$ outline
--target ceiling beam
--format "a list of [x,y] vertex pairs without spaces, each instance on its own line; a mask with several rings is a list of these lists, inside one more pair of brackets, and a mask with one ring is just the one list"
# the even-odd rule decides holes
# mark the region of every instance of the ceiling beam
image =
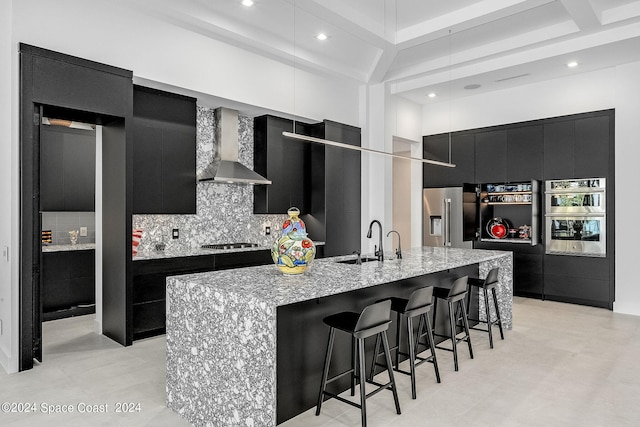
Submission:
[[581,30],[586,30],[597,29],[602,25],[599,17],[590,2],[582,0],[559,0]]

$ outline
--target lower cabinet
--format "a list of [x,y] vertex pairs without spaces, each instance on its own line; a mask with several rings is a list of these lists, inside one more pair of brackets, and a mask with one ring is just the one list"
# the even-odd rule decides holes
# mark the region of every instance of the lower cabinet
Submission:
[[80,250],[76,251],[43,252],[42,263],[42,301],[43,313],[42,317],[44,321],[93,313],[95,312],[95,250]]
[[257,250],[222,254],[133,261],[133,340],[140,339],[165,333],[166,329],[166,278],[170,276],[226,269],[268,264],[272,262],[270,250]]

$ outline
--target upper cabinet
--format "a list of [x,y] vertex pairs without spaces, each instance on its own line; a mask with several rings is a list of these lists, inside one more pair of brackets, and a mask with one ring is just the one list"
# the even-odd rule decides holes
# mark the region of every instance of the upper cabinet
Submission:
[[196,214],[196,99],[140,86],[134,86],[133,119],[133,214]]
[[423,158],[426,159],[449,162],[449,153],[451,162],[457,166],[452,168],[428,164],[424,164],[423,169],[423,174],[424,188],[430,188],[459,186],[463,183],[468,182],[475,182],[475,140],[473,134],[457,134],[455,133],[450,136],[449,134],[441,134],[423,137]]
[[40,211],[94,211],[95,205],[96,137],[93,130],[76,129],[62,126],[40,125],[40,160],[40,179],[41,185],[40,196]]
[[302,214],[309,213],[309,195],[307,190],[309,179],[309,144],[282,136],[283,131],[293,132],[293,120],[286,119],[269,115],[254,118],[254,171],[272,181],[270,185],[254,185],[254,214],[285,214],[290,207],[297,207]]
[[562,120],[552,122],[544,124],[544,174],[547,179],[563,179],[598,176],[605,177],[609,176],[613,169],[613,111],[609,110],[572,116],[568,116]]
[[502,129],[476,133],[475,138],[475,182],[507,182],[507,131]]

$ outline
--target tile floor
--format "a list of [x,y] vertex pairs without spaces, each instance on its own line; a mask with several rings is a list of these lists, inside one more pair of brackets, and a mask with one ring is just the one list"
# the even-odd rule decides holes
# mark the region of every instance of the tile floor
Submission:
[[[531,299],[514,298],[514,329],[506,332],[506,341],[497,340],[493,350],[489,349],[486,332],[472,331],[475,359],[470,360],[465,348],[460,354],[460,372],[454,372],[451,352],[438,351],[442,384],[436,384],[431,366],[426,364],[418,367],[418,400],[410,399],[410,378],[404,375],[397,375],[402,415],[396,415],[390,393],[382,392],[368,400],[368,419],[371,426],[638,426],[640,420],[640,317],[615,314],[607,310]],[[0,411],[1,426],[180,426],[189,424],[165,407],[165,336],[138,341],[131,347],[123,348],[106,338],[92,333],[93,315],[44,323],[44,363],[29,371],[8,375],[0,370],[0,402],[35,404],[36,413],[11,413]],[[320,416],[316,417],[312,409],[285,423],[283,427],[312,426],[358,426],[360,421],[358,410],[334,400],[325,402]],[[81,404],[106,405],[107,413],[78,413]],[[139,403],[132,413],[115,413],[117,403]],[[72,405],[73,413],[43,413],[48,404],[61,411],[64,405]]]

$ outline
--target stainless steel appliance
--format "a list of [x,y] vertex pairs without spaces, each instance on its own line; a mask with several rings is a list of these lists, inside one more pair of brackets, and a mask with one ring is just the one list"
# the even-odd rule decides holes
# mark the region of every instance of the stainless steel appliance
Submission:
[[602,178],[591,178],[589,179],[554,180],[545,182],[545,191],[546,210],[545,219],[545,238],[547,254],[561,254],[583,256],[606,257],[606,180]]
[[[463,201],[464,193],[462,187],[423,189],[423,246],[446,246],[462,248],[472,248],[472,241],[475,237],[476,228],[475,224],[476,208],[476,198],[475,189],[469,193],[468,204]],[[465,210],[468,217],[465,221]]]

